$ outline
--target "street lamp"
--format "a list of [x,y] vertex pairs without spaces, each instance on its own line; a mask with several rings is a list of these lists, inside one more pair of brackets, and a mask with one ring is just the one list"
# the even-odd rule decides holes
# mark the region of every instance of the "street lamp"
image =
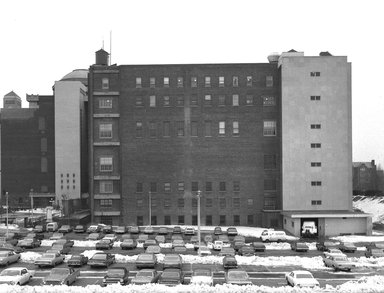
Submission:
[[31,207],[31,221],[33,227],[33,210],[34,206],[33,197],[33,190],[31,187],[30,191],[30,195]]
[[8,239],[8,228],[9,230],[8,225],[9,216],[8,214],[9,208],[8,204],[9,206],[8,199],[8,192],[6,192],[6,224],[7,228],[6,233],[6,239]]
[[151,226],[151,216],[152,212],[151,207],[151,191],[149,191],[149,226]]
[[199,189],[197,192],[197,213],[198,229],[198,236],[199,246],[198,253],[200,257],[201,255],[200,251],[201,243],[201,237],[200,220],[200,202],[201,192]]

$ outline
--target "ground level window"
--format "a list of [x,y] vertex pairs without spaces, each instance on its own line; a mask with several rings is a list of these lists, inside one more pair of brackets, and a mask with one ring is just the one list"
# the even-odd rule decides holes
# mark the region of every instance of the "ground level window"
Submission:
[[164,217],[164,225],[171,225],[171,216],[167,215],[165,216]]
[[113,223],[113,218],[110,216],[101,216],[100,221],[103,224],[108,225],[112,225]]
[[144,225],[143,216],[137,216],[137,220],[136,223],[137,221],[137,226],[143,226]]
[[184,225],[185,224],[184,215],[179,215],[178,218],[178,225]]
[[220,215],[219,218],[219,225],[226,225],[226,215]]

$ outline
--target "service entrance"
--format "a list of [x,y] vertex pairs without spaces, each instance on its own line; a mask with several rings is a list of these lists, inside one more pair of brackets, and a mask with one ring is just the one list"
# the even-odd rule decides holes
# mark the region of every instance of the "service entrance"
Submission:
[[301,218],[300,221],[300,236],[304,238],[314,238],[318,237],[319,229],[319,223],[318,218]]

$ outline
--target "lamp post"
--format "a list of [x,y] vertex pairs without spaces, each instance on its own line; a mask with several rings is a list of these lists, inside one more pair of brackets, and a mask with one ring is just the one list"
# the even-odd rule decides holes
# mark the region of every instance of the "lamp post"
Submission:
[[34,206],[33,197],[33,190],[31,187],[30,193],[31,209],[31,221],[33,227],[33,210]]
[[8,204],[9,206],[8,199],[8,192],[6,192],[6,224],[7,228],[6,233],[6,240],[8,237],[8,228],[9,230],[8,225],[9,216],[8,214],[9,208]]
[[151,226],[151,216],[152,212],[151,207],[151,191],[149,191],[149,226]]
[[198,252],[199,256],[201,256],[200,252],[201,242],[201,237],[200,220],[200,202],[201,192],[199,189],[197,192],[197,213],[198,229],[198,235],[199,247]]

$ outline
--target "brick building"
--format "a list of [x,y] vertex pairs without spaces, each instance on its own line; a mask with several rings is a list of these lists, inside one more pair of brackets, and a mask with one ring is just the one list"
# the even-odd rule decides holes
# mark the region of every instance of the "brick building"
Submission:
[[353,162],[353,189],[354,193],[360,193],[364,192],[369,191],[373,192],[379,190],[378,184],[377,167],[375,163],[375,160],[371,160],[371,162]]

